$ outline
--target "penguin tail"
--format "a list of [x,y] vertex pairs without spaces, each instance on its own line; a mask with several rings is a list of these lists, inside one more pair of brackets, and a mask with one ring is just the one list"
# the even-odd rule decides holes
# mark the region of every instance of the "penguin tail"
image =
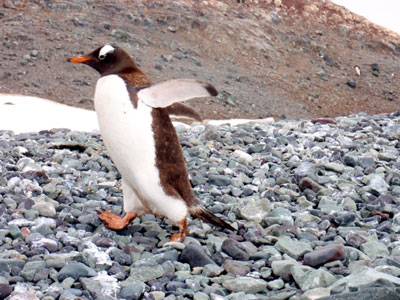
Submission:
[[225,221],[219,217],[210,212],[200,205],[192,206],[189,210],[191,214],[195,217],[213,225],[214,225],[223,229],[227,229],[237,232],[235,231],[238,231]]

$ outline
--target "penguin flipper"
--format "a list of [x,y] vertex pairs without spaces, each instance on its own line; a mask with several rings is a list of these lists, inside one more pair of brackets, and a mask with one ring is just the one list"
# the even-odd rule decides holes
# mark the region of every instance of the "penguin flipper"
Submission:
[[201,82],[201,81],[190,79],[177,79],[175,80],[170,80],[162,82],[141,90],[137,93],[139,100],[140,100],[147,105],[154,108],[161,107],[166,107],[176,102],[180,102],[194,98],[201,97],[216,96],[218,93],[215,88],[215,87],[210,84]]
[[178,102],[166,107],[167,111],[171,118],[172,117],[182,117],[192,119],[201,122],[203,121],[203,119],[199,113],[197,111],[190,107],[181,103]]

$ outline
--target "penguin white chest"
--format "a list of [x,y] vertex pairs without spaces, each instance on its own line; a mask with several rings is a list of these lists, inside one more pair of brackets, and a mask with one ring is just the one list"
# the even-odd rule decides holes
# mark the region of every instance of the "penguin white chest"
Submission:
[[95,95],[95,108],[98,118],[99,125],[103,140],[111,158],[119,171],[125,183],[129,185],[130,190],[135,193],[129,196],[124,194],[124,210],[135,212],[136,208],[135,202],[139,201],[154,213],[165,216],[177,223],[186,217],[188,212],[186,205],[183,200],[166,195],[161,183],[159,170],[156,166],[156,147],[152,125],[153,121],[152,108],[146,105],[139,100],[136,109],[131,101],[125,82],[118,75],[110,75],[98,79]]
[[130,178],[129,182],[134,188],[138,188],[144,192],[148,189],[146,182],[152,184],[159,184],[159,174],[155,164],[155,148],[154,135],[152,129],[152,108],[139,101],[136,109],[132,103],[124,81],[118,75],[109,75],[99,79],[96,87],[95,98],[95,108],[98,118],[99,125],[103,140],[110,156],[121,174],[125,178]]

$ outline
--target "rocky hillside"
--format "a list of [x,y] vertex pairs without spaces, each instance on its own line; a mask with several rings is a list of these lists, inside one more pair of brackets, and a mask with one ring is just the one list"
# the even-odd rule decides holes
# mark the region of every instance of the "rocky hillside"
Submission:
[[[369,114],[396,111],[399,107],[400,37],[328,1],[294,0],[257,1],[211,0],[206,1],[190,0],[160,1],[138,0],[134,1],[110,0],[95,1],[91,0],[65,1],[42,0],[38,1],[4,0],[0,12],[0,32],[3,44],[0,48],[0,92],[36,95],[77,106],[91,108],[97,73],[84,66],[68,64],[65,58],[90,51],[105,42],[116,43],[127,50],[154,82],[172,78],[190,77],[212,82],[220,92],[219,98],[192,101],[191,105],[200,111],[205,118],[251,117],[257,118],[270,116],[295,119],[347,115],[363,111]],[[361,68],[361,76],[356,75],[355,66]]]

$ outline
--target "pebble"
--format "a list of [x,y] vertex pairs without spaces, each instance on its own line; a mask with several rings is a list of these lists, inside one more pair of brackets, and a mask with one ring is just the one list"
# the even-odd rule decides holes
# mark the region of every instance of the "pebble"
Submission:
[[343,260],[347,257],[344,246],[342,245],[330,245],[323,247],[305,254],[304,257],[304,264],[307,265],[314,267],[318,267],[330,262],[337,260]]
[[312,247],[309,243],[293,240],[286,236],[284,236],[279,239],[275,245],[275,248],[280,251],[287,254],[292,257],[296,259],[298,259],[304,255],[305,253],[310,252],[312,251]]
[[222,266],[226,272],[231,273],[235,275],[245,276],[246,275],[250,272],[250,267],[243,263],[227,259],[223,264]]
[[192,267],[202,267],[208,264],[215,264],[213,260],[207,255],[202,247],[194,243],[190,243],[184,248],[180,257],[180,261],[182,262],[187,263]]
[[222,250],[224,251],[230,256],[234,259],[239,260],[245,260],[245,261],[249,260],[250,255],[244,250],[239,242],[233,239],[227,239],[223,242],[222,246]]
[[231,292],[238,292],[242,291],[247,294],[254,294],[263,291],[265,291],[267,287],[267,282],[263,280],[249,277],[237,277],[237,278],[224,281],[222,284],[225,288]]
[[93,269],[82,263],[74,261],[69,261],[71,262],[67,262],[65,266],[59,271],[57,276],[58,280],[62,281],[66,278],[71,277],[75,279],[79,279],[81,277],[92,277],[97,275],[97,274]]

